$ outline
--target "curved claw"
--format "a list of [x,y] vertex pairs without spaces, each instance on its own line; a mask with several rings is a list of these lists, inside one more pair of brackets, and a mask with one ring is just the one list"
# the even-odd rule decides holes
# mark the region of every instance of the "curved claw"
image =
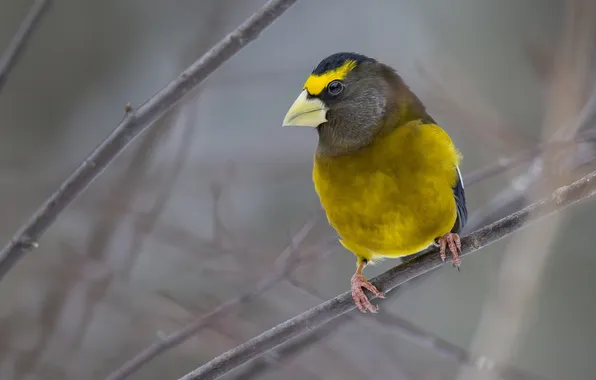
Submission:
[[381,298],[385,298],[385,294],[381,292],[361,274],[354,274],[351,280],[351,290],[353,299],[358,309],[362,312],[371,311],[369,312],[375,313],[378,311],[378,307],[370,303],[370,302],[362,289],[366,289],[373,293],[377,297]]
[[438,244],[440,248],[440,257],[444,263],[446,259],[446,251],[448,247],[453,259],[451,261],[453,266],[460,270],[461,259],[460,256],[462,253],[461,245],[461,241],[459,235],[455,233],[447,233],[438,239]]

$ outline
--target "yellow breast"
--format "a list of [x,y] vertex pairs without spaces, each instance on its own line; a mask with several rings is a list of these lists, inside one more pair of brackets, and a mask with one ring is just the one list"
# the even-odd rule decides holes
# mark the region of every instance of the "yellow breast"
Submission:
[[433,240],[450,231],[456,221],[456,206],[452,188],[456,181],[459,154],[446,132],[436,125],[413,121],[397,128],[389,134],[379,138],[368,146],[352,154],[334,157],[316,155],[313,173],[315,187],[330,222],[340,236],[345,247],[361,258],[372,260],[377,256],[396,257],[415,253],[432,244]]

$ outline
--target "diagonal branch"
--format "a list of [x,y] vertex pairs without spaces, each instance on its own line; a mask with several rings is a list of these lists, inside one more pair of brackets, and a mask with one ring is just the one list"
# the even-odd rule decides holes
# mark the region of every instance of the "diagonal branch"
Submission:
[[[298,338],[281,345],[275,350],[269,352],[255,360],[233,376],[231,380],[242,380],[267,378],[267,370],[280,367],[298,356],[306,349],[320,342],[324,339],[330,337],[337,329],[338,325],[343,323],[349,320],[349,316],[345,315],[324,326],[316,331],[308,332]],[[292,374],[294,378],[305,379],[305,375],[314,378],[314,374],[312,369],[304,368],[312,373],[304,373],[302,377],[298,377],[293,367]]]
[[117,127],[83,162],[60,187],[36,212],[26,224],[15,234],[11,240],[0,252],[0,280],[25,253],[38,246],[37,241],[58,216],[106,167],[131,141],[161,117],[191,90],[195,88],[220,66],[240,50],[258,37],[261,33],[298,0],[269,0],[261,9],[249,18],[230,34],[213,47],[174,80],[134,111],[126,107],[127,114]]
[[[395,332],[421,347],[428,348],[442,357],[457,362],[458,364],[473,367],[479,370],[485,370],[498,373],[504,379],[529,380],[547,380],[539,376],[517,368],[493,361],[490,357],[474,355],[436,335],[426,331],[405,319],[398,316],[385,313],[376,315],[366,314],[361,314],[347,315],[348,318],[334,320],[335,325],[340,321],[358,320],[358,322],[365,323],[377,329],[379,333],[386,334],[389,332]],[[306,284],[290,278],[288,280],[292,285],[306,293],[321,300],[324,299],[320,293],[313,288]],[[277,356],[278,361],[284,360],[283,348]],[[325,326],[325,328],[331,324],[328,322]]]
[[[563,141],[546,142],[531,148],[517,152],[508,157],[500,159],[495,163],[469,173],[465,177],[465,182],[466,186],[470,186],[476,183],[484,181],[484,180],[503,173],[510,169],[517,167],[526,162],[533,162],[539,155],[543,154],[547,151],[552,152],[556,152],[568,150],[577,149],[578,144],[593,142],[596,140],[596,133],[593,129],[578,133],[574,139]],[[583,163],[588,160],[578,156],[577,162]]]
[[22,22],[19,28],[9,43],[9,45],[0,57],[0,92],[1,92],[7,80],[9,74],[16,64],[21,55],[25,49],[30,37],[38,26],[42,17],[50,7],[52,0],[36,0],[30,8],[25,18]]
[[[350,292],[346,292],[270,329],[258,336],[223,354],[184,376],[179,380],[211,380],[219,377],[290,339],[312,330],[335,318],[355,308]],[[557,212],[583,199],[591,197],[596,191],[596,171],[569,185],[560,188],[547,198],[532,204],[517,212],[512,214],[469,235],[462,239],[463,255],[470,254],[519,230],[540,219]],[[391,269],[378,276],[371,282],[382,291],[388,292],[403,283],[439,267],[442,263],[437,250],[433,249],[429,252]],[[368,296],[373,296],[369,291]]]

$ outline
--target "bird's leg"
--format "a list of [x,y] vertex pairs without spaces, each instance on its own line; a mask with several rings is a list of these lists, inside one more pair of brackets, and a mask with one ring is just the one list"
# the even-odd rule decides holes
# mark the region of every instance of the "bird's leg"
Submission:
[[446,260],[446,249],[448,248],[452,255],[452,265],[459,269],[461,262],[460,256],[462,252],[461,249],[461,243],[459,235],[455,233],[448,233],[437,239],[440,250],[440,256],[443,262]]
[[367,263],[363,261],[359,263],[359,264],[355,273],[351,279],[351,291],[353,299],[356,305],[361,312],[366,312],[367,310],[373,313],[377,312],[378,308],[371,304],[364,292],[363,289],[364,288],[372,292],[376,296],[380,298],[385,298],[384,294],[380,291],[362,275],[363,269]]

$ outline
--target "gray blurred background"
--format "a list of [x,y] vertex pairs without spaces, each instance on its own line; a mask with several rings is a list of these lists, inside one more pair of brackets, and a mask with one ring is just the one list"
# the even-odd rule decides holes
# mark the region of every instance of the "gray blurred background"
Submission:
[[[41,247],[21,260],[0,285],[0,379],[102,379],[147,346],[251,288],[274,271],[274,261],[308,220],[318,220],[296,251],[308,259],[275,286],[214,321],[184,343],[147,364],[130,379],[176,379],[197,366],[269,328],[347,289],[354,267],[354,256],[340,247],[322,214],[311,180],[312,155],[317,141],[313,130],[281,129],[281,120],[315,63],[333,52],[354,50],[395,66],[464,153],[463,176],[552,136],[581,111],[592,90],[591,64],[596,10],[591,1],[535,0],[402,0],[396,1],[300,0],[256,41],[241,51],[134,143],[59,218],[40,242]],[[487,373],[454,361],[402,334],[404,320],[455,346],[531,374],[537,379],[596,379],[596,313],[593,236],[594,204],[582,203],[557,219],[525,230],[521,243],[506,239],[464,259],[461,274],[448,265],[401,288],[380,304],[380,316],[362,317],[353,312],[288,347],[230,373],[224,379],[404,379],[482,379]],[[0,95],[0,238],[4,243],[122,118],[125,103],[141,104],[266,2],[262,0],[109,0],[99,1],[57,0],[44,18]],[[527,165],[466,187],[470,211],[479,223],[483,212],[510,183],[526,191],[523,174],[532,166]],[[30,6],[29,0],[0,1],[0,50],[6,46]],[[524,201],[490,208],[487,221],[512,211]],[[515,341],[491,349],[500,327],[516,336]],[[364,271],[369,278],[400,262],[390,260]],[[489,320],[496,314],[517,320],[513,329],[509,324]],[[489,300],[505,301],[505,309],[492,310]]]

